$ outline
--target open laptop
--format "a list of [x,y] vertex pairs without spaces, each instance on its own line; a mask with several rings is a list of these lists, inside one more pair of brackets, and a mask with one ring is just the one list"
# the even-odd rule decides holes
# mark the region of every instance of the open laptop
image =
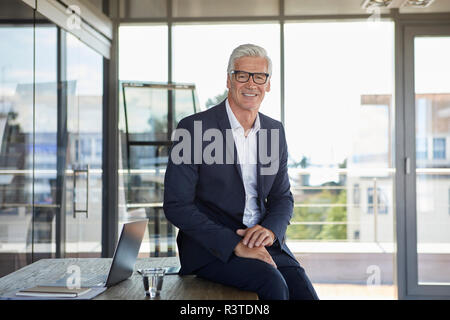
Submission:
[[[146,228],[148,223],[148,219],[127,223],[123,225],[119,240],[114,253],[112,262],[108,274],[96,275],[84,275],[81,269],[81,287],[110,287],[128,278],[132,275],[137,257]],[[53,286],[66,286],[68,278],[74,276],[69,274],[50,285]]]

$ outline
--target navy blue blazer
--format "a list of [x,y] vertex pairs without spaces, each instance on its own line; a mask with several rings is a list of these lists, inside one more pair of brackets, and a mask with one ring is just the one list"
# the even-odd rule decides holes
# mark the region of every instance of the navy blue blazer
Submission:
[[[234,249],[242,238],[236,234],[236,230],[248,228],[243,224],[243,214],[245,206],[245,193],[240,166],[237,162],[237,154],[233,139],[234,164],[225,164],[226,129],[231,129],[224,101],[220,104],[202,112],[186,117],[179,122],[177,129],[185,129],[191,134],[191,163],[175,164],[171,155],[173,148],[184,139],[174,142],[169,151],[169,159],[164,182],[164,210],[167,220],[180,229],[177,238],[181,267],[180,274],[189,274],[217,258],[226,263],[233,254]],[[272,175],[261,174],[261,168],[270,164],[263,165],[258,157],[257,171],[258,175],[258,202],[262,215],[262,220],[259,224],[273,232],[277,240],[272,246],[266,247],[272,256],[283,251],[295,259],[285,243],[285,233],[293,212],[293,197],[291,193],[287,170],[287,147],[283,125],[280,122],[259,113],[261,129],[266,129],[270,141],[271,133],[270,129],[279,129],[279,143],[278,154],[271,155],[271,145],[269,141],[267,154],[278,163],[278,170]],[[224,150],[223,155],[223,164],[207,164],[194,161],[194,121],[201,121],[202,133],[211,128],[219,129],[222,133]],[[211,142],[203,141],[201,151]],[[257,135],[259,141],[259,131]]]

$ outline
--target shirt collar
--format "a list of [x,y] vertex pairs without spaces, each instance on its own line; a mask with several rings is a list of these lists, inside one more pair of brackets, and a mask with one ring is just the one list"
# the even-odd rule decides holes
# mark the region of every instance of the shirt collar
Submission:
[[[226,105],[226,110],[229,120],[231,128],[232,129],[234,130],[238,128],[242,128],[243,129],[242,125],[239,122],[231,109],[228,99],[227,98],[225,103]],[[252,128],[252,131],[257,132],[260,128],[260,124],[259,113],[258,113]]]

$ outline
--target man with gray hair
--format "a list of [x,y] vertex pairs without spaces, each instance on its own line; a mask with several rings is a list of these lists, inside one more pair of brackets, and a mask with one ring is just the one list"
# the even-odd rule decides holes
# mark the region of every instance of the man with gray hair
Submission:
[[266,92],[270,92],[270,79],[273,65],[264,48],[251,44],[244,44],[234,49],[229,60],[227,76],[228,97],[225,101],[205,111],[186,117],[180,121],[176,130],[165,176],[164,209],[167,219],[179,228],[177,240],[181,265],[180,274],[195,274],[200,277],[244,290],[256,292],[261,300],[319,299],[305,272],[287,246],[285,233],[293,212],[293,201],[287,171],[287,147],[284,129],[280,122],[258,112]]

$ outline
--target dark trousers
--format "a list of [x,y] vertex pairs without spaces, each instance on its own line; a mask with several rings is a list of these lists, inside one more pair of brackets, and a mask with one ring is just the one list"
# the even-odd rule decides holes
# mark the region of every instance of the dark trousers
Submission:
[[288,256],[285,252],[278,255],[271,255],[278,268],[256,259],[243,258],[233,255],[227,263],[217,260],[203,267],[196,271],[197,276],[212,281],[227,285],[236,287],[242,290],[256,292],[260,300],[317,300],[319,299],[313,287],[304,270],[297,261]]

